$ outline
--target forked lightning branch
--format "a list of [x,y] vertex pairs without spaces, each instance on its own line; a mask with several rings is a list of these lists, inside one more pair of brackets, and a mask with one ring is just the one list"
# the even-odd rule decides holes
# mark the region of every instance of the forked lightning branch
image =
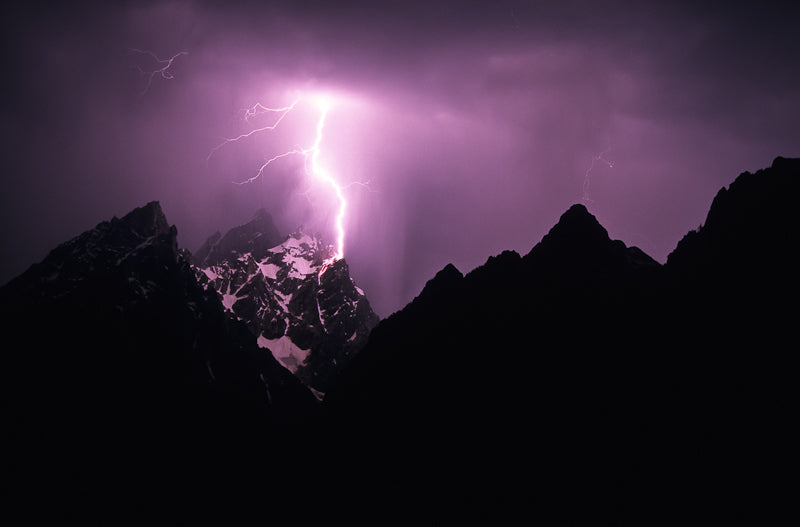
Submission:
[[220,149],[231,143],[237,142],[260,133],[276,130],[285,117],[303,101],[310,100],[315,103],[319,113],[316,121],[314,141],[310,146],[294,148],[270,157],[261,165],[253,176],[243,181],[234,183],[241,185],[249,184],[261,177],[271,164],[283,158],[291,156],[301,156],[304,160],[305,171],[308,176],[328,187],[336,199],[338,204],[335,225],[337,235],[335,249],[334,261],[343,258],[345,232],[344,231],[344,220],[347,204],[343,191],[343,187],[331,173],[320,164],[319,158],[324,132],[326,118],[331,105],[330,100],[321,96],[310,98],[302,98],[296,100],[287,106],[275,108],[267,107],[258,103],[245,111],[245,121],[263,114],[273,114],[277,117],[272,123],[266,126],[256,128],[232,138],[228,138],[211,150],[208,156],[208,161]]

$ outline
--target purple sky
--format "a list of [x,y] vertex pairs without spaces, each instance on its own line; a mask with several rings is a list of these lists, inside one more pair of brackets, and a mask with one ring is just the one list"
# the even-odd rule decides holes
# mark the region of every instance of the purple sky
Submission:
[[[370,182],[345,189],[349,203],[345,252],[353,276],[383,317],[410,301],[432,275],[450,261],[465,273],[506,248],[526,254],[572,204],[584,199],[585,176],[594,156],[604,153],[588,175],[587,205],[613,237],[638,246],[662,263],[684,233],[702,223],[715,192],[742,172],[767,167],[777,155],[800,157],[799,8],[776,8],[762,2],[640,2],[432,1],[424,2],[130,2],[98,7],[86,2],[62,8],[28,2],[4,7],[2,26],[3,96],[0,102],[3,161],[1,284],[18,274],[57,245],[97,223],[155,199],[160,201],[170,223],[178,225],[180,245],[195,251],[209,234],[248,221],[258,207],[269,209],[284,234],[303,224],[324,231],[332,243],[330,195],[306,177],[298,159],[273,164],[259,181],[241,187],[231,182],[252,177],[265,157],[313,141],[315,115],[310,104],[287,116],[280,129],[226,146],[205,159],[220,140],[248,131],[242,110],[258,102],[275,107],[291,103],[296,93],[333,93],[338,101],[329,113],[320,159],[342,182]],[[171,80],[155,76],[150,87],[135,67],[148,64],[129,48],[149,49],[164,58],[186,50],[174,63]]]

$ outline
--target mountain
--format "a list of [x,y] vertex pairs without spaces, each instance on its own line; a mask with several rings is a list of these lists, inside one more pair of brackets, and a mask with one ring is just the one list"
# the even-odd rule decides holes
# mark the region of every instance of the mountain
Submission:
[[396,510],[404,517],[506,523],[525,517],[532,523],[606,525],[738,524],[773,523],[790,509],[784,468],[793,450],[792,418],[798,401],[791,346],[799,288],[794,245],[799,224],[795,203],[800,177],[800,160],[777,158],[770,168],[741,175],[713,200],[705,225],[682,240],[663,266],[638,249],[613,239],[582,204],[571,207],[526,256],[507,250],[465,276],[450,264],[441,270],[408,306],[378,324],[365,347],[351,362],[324,398],[324,416],[344,460],[330,468],[333,480],[346,474],[366,483],[358,487],[359,496],[378,510]]
[[[241,515],[267,523],[455,523],[575,525],[777,524],[794,514],[793,488],[797,386],[793,346],[800,279],[794,268],[800,160],[777,158],[770,168],[743,174],[714,198],[704,225],[684,236],[663,266],[636,248],[613,239],[584,205],[573,205],[527,255],[506,250],[465,275],[451,265],[444,266],[406,308],[379,322],[341,371],[331,376],[310,358],[338,367],[341,349],[314,348],[316,337],[336,345],[363,337],[373,319],[343,260],[333,261],[319,238],[299,232],[280,240],[268,215],[260,211],[251,223],[207,243],[193,267],[156,201],[91,229],[60,246],[0,290],[0,321],[5,341],[2,351],[3,489],[8,517],[65,522],[243,523]],[[323,403],[258,342],[277,348],[275,340],[287,345],[278,355],[309,382],[329,375]]]
[[277,239],[277,231],[267,213],[259,211],[249,223],[232,229],[222,237],[218,233],[211,237],[195,255],[195,271],[199,284],[217,291],[227,312],[244,323],[256,337],[259,345],[271,351],[279,361],[297,376],[321,398],[331,381],[365,343],[370,331],[379,322],[363,291],[354,284],[345,259],[334,260],[332,247],[323,244],[318,236],[309,235],[300,230],[281,241]]
[[318,412],[318,401],[298,380],[258,344],[245,325],[226,316],[217,295],[198,285],[186,254],[177,247],[177,229],[169,225],[158,203],[152,202],[120,218],[105,222],[54,249],[46,258],[0,289],[0,315],[4,335],[2,379],[6,456],[3,465],[6,496],[30,518],[42,514],[69,521],[96,515],[110,521],[133,517],[166,499],[183,518],[210,513],[211,508],[182,510],[181,502],[212,494],[218,499],[226,494],[221,482],[248,481],[269,465],[272,483],[291,486],[294,472],[286,455],[286,445],[295,443],[290,437]]
[[256,259],[260,259],[266,256],[269,249],[281,243],[281,237],[270,214],[263,209],[259,209],[252,220],[246,224],[230,229],[223,238],[218,230],[193,254],[193,262],[199,267],[207,267],[238,258],[240,254],[250,254]]

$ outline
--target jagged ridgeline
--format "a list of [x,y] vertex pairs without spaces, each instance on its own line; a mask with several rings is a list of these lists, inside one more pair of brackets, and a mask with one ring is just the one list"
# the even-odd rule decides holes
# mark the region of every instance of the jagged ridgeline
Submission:
[[[11,484],[2,490],[29,515],[44,511],[64,522],[63,510],[95,511],[104,506],[114,520],[139,510],[151,522],[157,508],[138,499],[142,488],[162,494],[177,517],[207,519],[207,510],[217,503],[228,517],[248,496],[253,516],[272,521],[280,510],[301,523],[325,524],[335,515],[381,523],[514,524],[521,518],[542,525],[777,525],[795,511],[788,460],[794,456],[797,406],[796,327],[800,281],[796,257],[800,160],[779,158],[767,169],[741,175],[715,197],[703,227],[684,236],[663,266],[636,248],[614,239],[584,205],[571,206],[527,255],[506,250],[465,275],[449,264],[431,279],[413,302],[379,323],[343,260],[334,261],[320,238],[300,231],[283,238],[262,210],[251,222],[211,238],[196,254],[193,266],[156,201],[98,226],[61,245],[0,290],[0,317],[6,337],[0,374],[10,456],[3,468]],[[177,496],[189,497],[190,508],[174,502]]]
[[684,236],[663,266],[636,248],[614,239],[584,205],[573,205],[527,254],[506,251],[464,275],[451,265],[444,267],[404,309],[381,321],[325,399],[323,413],[343,431],[344,459],[361,459],[361,474],[344,465],[341,470],[363,484],[362,500],[385,510],[412,502],[389,497],[374,483],[376,458],[390,481],[409,481],[406,494],[454,523],[516,524],[522,517],[534,525],[738,525],[777,524],[794,514],[795,500],[787,480],[787,460],[795,458],[797,401],[796,332],[800,286],[797,255],[800,184],[800,159],[777,158],[770,168],[743,174],[715,197],[703,227]]
[[217,291],[226,311],[245,324],[256,337],[258,345],[271,351],[280,362],[296,375],[321,398],[336,375],[366,342],[370,331],[379,322],[364,293],[350,277],[345,259],[333,261],[333,248],[323,243],[318,235],[310,235],[301,229],[282,240],[269,214],[261,209],[249,223],[231,229],[222,237],[218,231],[194,254],[193,262],[198,282]]
[[[280,432],[310,419],[320,407],[312,393],[258,344],[244,324],[226,315],[216,293],[199,286],[185,254],[177,245],[177,228],[169,225],[158,203],[152,202],[122,217],[103,222],[52,250],[45,259],[0,289],[0,320],[8,340],[2,351],[3,436],[8,449],[3,468],[9,500],[29,514],[53,515],[63,521],[70,510],[117,519],[134,513],[128,497],[143,490],[176,498],[212,489],[215,481],[242,477],[236,466],[257,467],[264,459],[254,453],[274,449]],[[268,454],[270,470],[280,471],[281,457]]]

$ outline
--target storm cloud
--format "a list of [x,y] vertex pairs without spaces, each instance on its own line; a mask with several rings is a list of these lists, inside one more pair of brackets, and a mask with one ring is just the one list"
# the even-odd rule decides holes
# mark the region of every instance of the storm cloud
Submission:
[[[247,130],[242,110],[256,104],[288,105],[298,93],[329,92],[340,102],[330,111],[321,157],[343,182],[369,183],[348,186],[346,256],[353,275],[382,317],[403,306],[447,262],[466,272],[505,248],[527,253],[571,204],[583,201],[612,235],[663,262],[683,234],[702,223],[714,193],[741,172],[767,167],[775,156],[800,156],[800,95],[796,68],[798,8],[746,3],[538,2],[521,0],[456,2],[131,2],[108,6],[87,2],[64,7],[30,3],[7,6],[2,29],[4,78],[0,135],[4,149],[0,282],[8,281],[59,243],[104,220],[156,199],[179,230],[179,244],[194,251],[210,233],[247,221],[260,206],[270,211],[285,234],[304,224],[332,238],[331,203],[305,178],[299,160],[277,164],[251,185],[233,184],[251,177],[265,157],[307,141],[308,107],[287,118],[282,131],[221,148],[208,158],[216,145]],[[149,50],[164,59],[185,50],[174,62],[169,80],[156,75],[147,85],[146,58],[131,49]]]

